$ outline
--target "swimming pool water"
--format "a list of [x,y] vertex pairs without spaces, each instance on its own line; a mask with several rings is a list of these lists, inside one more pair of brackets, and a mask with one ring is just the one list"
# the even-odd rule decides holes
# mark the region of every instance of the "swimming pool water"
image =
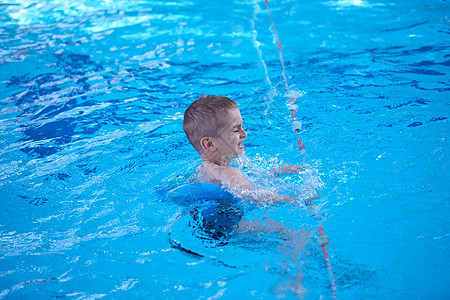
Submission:
[[[305,95],[291,103],[285,98],[286,87],[272,25],[264,0],[218,1],[33,1],[13,0],[0,6],[0,298],[47,298],[244,299],[297,298],[289,288],[296,274],[302,274],[307,299],[334,299],[331,278],[320,244],[318,229],[321,225],[330,240],[327,250],[338,299],[447,299],[450,295],[448,253],[450,249],[449,132],[449,3],[443,0],[383,1],[356,0],[306,1],[270,0],[270,11],[279,36],[288,87]],[[300,232],[300,239],[292,245],[280,236],[265,233],[236,237],[223,241],[212,239],[189,214],[180,215],[184,208],[165,199],[160,191],[183,183],[200,161],[181,130],[183,113],[187,106],[202,93],[226,95],[238,102],[248,135],[245,142],[247,157],[241,161],[250,177],[287,192],[302,194],[309,188],[319,193],[314,213],[299,204],[249,210],[244,217],[250,220],[274,220]],[[263,177],[272,159],[306,166],[300,175],[277,178]],[[292,131],[292,104],[296,104],[296,120],[302,123],[299,132]],[[174,241],[203,257],[195,256],[172,246]],[[298,138],[306,148],[298,150]]]

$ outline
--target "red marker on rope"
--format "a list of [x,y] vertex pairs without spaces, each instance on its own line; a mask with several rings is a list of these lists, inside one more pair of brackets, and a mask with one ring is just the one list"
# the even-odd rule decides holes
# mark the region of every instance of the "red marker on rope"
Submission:
[[305,145],[303,144],[301,139],[297,139],[299,140],[297,141],[299,146],[298,148],[300,151],[304,149],[305,149]]
[[[285,67],[282,52],[282,48],[278,32],[276,29],[275,24],[272,18],[268,0],[264,0],[267,8],[268,15],[271,21],[273,30],[272,32],[277,46],[282,67],[282,74],[287,91],[286,96],[288,97],[288,101],[291,103],[290,110],[292,118],[293,124],[293,130],[297,132],[300,130],[301,126],[296,120],[297,112],[297,106],[292,102],[295,100],[303,96],[302,94],[294,90],[290,90],[288,84],[285,72]],[[326,261],[327,265],[327,269],[330,275],[333,294],[333,298],[337,300],[336,294],[337,292],[337,288],[332,270],[332,267],[328,252],[327,252],[326,248],[328,245],[328,238],[325,234],[324,229],[322,225],[318,226],[319,237],[319,241],[322,252]],[[301,139],[298,139],[298,149],[301,151],[306,148]]]

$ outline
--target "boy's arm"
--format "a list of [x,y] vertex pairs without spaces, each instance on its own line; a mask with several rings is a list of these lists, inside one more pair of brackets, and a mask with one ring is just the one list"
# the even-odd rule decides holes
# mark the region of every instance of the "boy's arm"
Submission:
[[[222,181],[226,186],[235,191],[243,198],[257,199],[258,201],[256,205],[263,203],[269,205],[283,203],[288,203],[292,204],[299,200],[298,198],[286,195],[281,195],[276,192],[272,191],[268,191],[266,192],[262,191],[254,190],[251,184],[244,176],[241,171],[235,168],[231,167],[226,173],[228,180]],[[304,201],[307,206],[309,204],[318,196],[316,195],[312,197],[305,200]]]
[[298,165],[295,165],[284,163],[283,164],[277,167],[272,169],[274,172],[274,173],[278,175],[282,173],[296,173],[302,170],[303,169],[302,167]]
[[245,198],[249,198],[253,200],[252,202],[255,202],[254,199],[258,199],[255,204],[258,205],[262,203],[272,205],[270,204],[285,203],[292,203],[295,198],[290,197],[281,195],[276,192],[270,191],[254,190],[252,185],[244,176],[241,171],[235,168],[230,167],[227,174],[228,180],[222,181],[231,189],[237,192],[239,196]]

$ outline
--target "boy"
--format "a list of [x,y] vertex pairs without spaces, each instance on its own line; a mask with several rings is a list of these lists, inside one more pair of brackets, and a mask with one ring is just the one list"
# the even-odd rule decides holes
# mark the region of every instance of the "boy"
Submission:
[[[189,106],[185,112],[183,126],[184,130],[189,141],[202,158],[202,165],[198,168],[200,181],[218,184],[228,188],[242,197],[246,195],[250,195],[249,191],[253,188],[251,184],[238,169],[230,166],[231,159],[245,154],[244,146],[243,142],[247,134],[243,127],[243,121],[239,110],[236,103],[227,97],[217,96],[203,95]],[[291,202],[294,198],[285,196],[281,196],[274,192],[271,192],[260,195],[270,203],[279,202]],[[284,165],[283,169],[278,171],[285,172],[294,172],[302,169],[298,166]]]
[[[238,169],[230,166],[231,160],[239,155],[245,155],[244,141],[247,134],[243,127],[243,121],[236,103],[227,97],[203,95],[189,106],[185,112],[183,126],[186,135],[192,145],[202,158],[202,164],[198,167],[200,181],[219,184],[228,188],[240,197],[251,198],[253,188],[251,184]],[[251,232],[273,234],[281,236],[287,246],[292,257],[297,257],[304,246],[299,237],[299,232],[286,227],[281,223],[269,219],[263,220],[246,221],[240,214],[237,218],[226,215],[225,219],[230,218],[232,225],[220,224],[224,212],[218,214],[219,221],[215,219],[216,215],[205,218],[206,222],[211,219],[211,224],[206,227],[216,234],[221,232],[219,228],[225,228],[226,234],[235,230],[241,234]],[[275,289],[277,293],[285,294],[289,290],[301,298],[305,295],[306,291],[301,281],[302,277],[301,265],[298,264],[297,259],[293,259],[292,264],[298,268],[292,282],[281,280]],[[257,199],[268,204],[283,202],[292,202],[296,198],[280,195],[275,192],[257,190]],[[295,172],[300,170],[300,166],[285,165],[278,172]],[[306,200],[308,204],[314,197]],[[285,266],[282,266],[282,274],[285,270]]]

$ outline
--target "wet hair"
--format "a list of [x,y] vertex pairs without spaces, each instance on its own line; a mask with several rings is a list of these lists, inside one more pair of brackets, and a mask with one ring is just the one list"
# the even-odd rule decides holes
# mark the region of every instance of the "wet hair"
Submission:
[[238,108],[236,102],[226,97],[211,95],[203,95],[188,106],[184,114],[183,128],[188,139],[197,152],[201,152],[200,140],[204,137],[217,137],[219,134],[218,130],[223,126],[229,110],[236,109]]

